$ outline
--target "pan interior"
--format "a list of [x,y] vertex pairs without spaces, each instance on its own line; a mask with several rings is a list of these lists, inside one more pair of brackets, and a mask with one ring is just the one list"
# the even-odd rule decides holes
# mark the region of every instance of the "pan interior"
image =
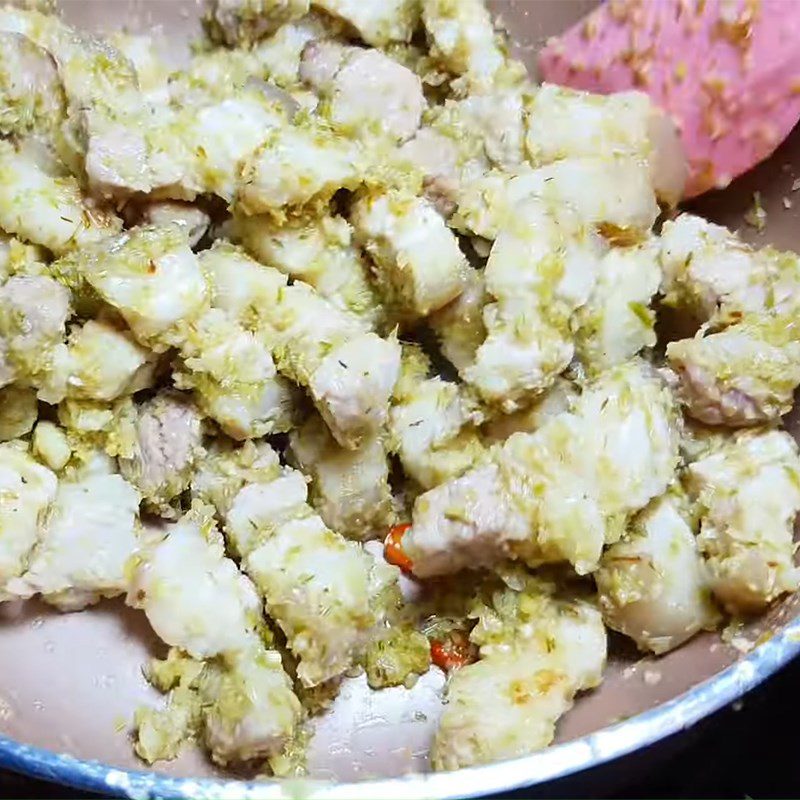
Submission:
[[[143,769],[132,752],[128,729],[134,709],[141,703],[159,704],[163,700],[144,681],[140,667],[150,656],[162,652],[141,614],[109,601],[85,614],[59,614],[38,603],[0,608],[0,732],[24,743],[127,769]],[[411,689],[396,688],[374,693],[368,690],[363,676],[348,680],[330,712],[319,720],[309,756],[310,776],[345,781],[396,776],[427,768],[427,751],[440,708],[443,674],[433,669]],[[583,697],[559,725],[559,741],[570,740],[659,705],[718,673],[741,655],[736,647],[722,643],[718,635],[704,635],[662,658],[644,658],[616,639],[608,675],[601,689]],[[800,130],[770,160],[725,191],[702,199],[694,208],[714,220],[738,229],[757,189],[769,218],[764,234],[743,230],[755,242],[800,250],[800,201],[795,209],[784,209],[783,198],[791,194],[794,164],[800,172]],[[63,10],[68,21],[84,29],[103,31],[118,29],[122,23],[132,31],[158,31],[164,38],[166,55],[177,64],[188,52],[188,45],[199,33],[200,5],[194,0],[114,0],[63,0]],[[501,0],[489,3],[509,32],[519,55],[531,66],[538,48],[547,36],[563,29],[594,4],[591,0]],[[160,772],[183,777],[222,776],[198,753],[188,749],[175,761],[158,766]],[[778,630],[797,613],[797,600],[792,597],[733,641],[754,641],[761,633]]]

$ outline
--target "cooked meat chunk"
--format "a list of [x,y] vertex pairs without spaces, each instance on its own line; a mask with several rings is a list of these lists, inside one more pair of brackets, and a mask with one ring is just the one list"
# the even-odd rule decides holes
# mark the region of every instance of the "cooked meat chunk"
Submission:
[[188,397],[172,392],[162,392],[137,408],[136,427],[136,437],[133,454],[128,458],[120,458],[119,463],[122,475],[136,487],[148,503],[163,514],[170,516],[174,513],[169,504],[188,488],[196,459],[201,453],[201,416]]
[[702,523],[698,542],[711,574],[711,588],[723,607],[731,613],[742,614],[757,612],[782,595],[797,588],[800,574],[794,563],[794,523],[800,507],[800,460],[796,443],[785,431],[744,432],[709,455],[690,465],[686,477],[687,487],[697,503]]

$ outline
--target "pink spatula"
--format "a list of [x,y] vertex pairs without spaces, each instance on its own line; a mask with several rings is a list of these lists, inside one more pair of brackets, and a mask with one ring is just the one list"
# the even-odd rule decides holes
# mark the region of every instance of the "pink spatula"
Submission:
[[691,197],[712,188],[720,188],[770,155],[800,119],[800,0],[608,0],[561,36],[550,39],[539,57],[540,76],[547,82],[602,93],[636,89],[648,93],[655,103],[675,118],[691,169],[685,195]]

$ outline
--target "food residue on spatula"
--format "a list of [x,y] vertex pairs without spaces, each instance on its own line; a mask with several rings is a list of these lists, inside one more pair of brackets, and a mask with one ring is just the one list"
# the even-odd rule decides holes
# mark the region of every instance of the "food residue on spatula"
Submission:
[[689,162],[690,174],[686,195],[690,197],[725,185],[772,154],[800,118],[800,3],[782,0],[608,0],[562,35],[550,40],[539,56],[539,70],[544,81],[605,94],[633,89],[646,93],[676,121]]

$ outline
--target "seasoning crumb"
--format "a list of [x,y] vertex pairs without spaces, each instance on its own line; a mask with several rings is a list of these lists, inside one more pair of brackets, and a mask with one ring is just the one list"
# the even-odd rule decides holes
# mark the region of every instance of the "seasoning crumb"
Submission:
[[792,200],[788,197],[784,196],[782,199],[783,206],[786,210],[791,209],[793,205]]
[[756,644],[744,635],[744,623],[740,620],[733,619],[721,632],[721,638],[723,642],[736,650],[741,654],[746,654],[752,651]]
[[742,699],[735,701],[732,705],[732,709],[737,712],[742,710],[744,706],[744,703]]
[[729,644],[740,653],[744,655],[749,653],[755,648],[755,643],[743,636],[733,636]]
[[767,214],[761,203],[761,197],[760,192],[753,193],[753,205],[744,216],[744,221],[749,225],[754,228],[760,233],[766,228]]
[[800,190],[800,178],[796,178],[793,182],[791,187],[791,191],[794,192]]
[[622,673],[623,679],[627,680],[631,678],[636,672],[636,666],[634,665],[625,668]]
[[661,672],[656,670],[645,670],[643,674],[643,679],[645,684],[649,686],[654,686],[660,683],[663,676]]

